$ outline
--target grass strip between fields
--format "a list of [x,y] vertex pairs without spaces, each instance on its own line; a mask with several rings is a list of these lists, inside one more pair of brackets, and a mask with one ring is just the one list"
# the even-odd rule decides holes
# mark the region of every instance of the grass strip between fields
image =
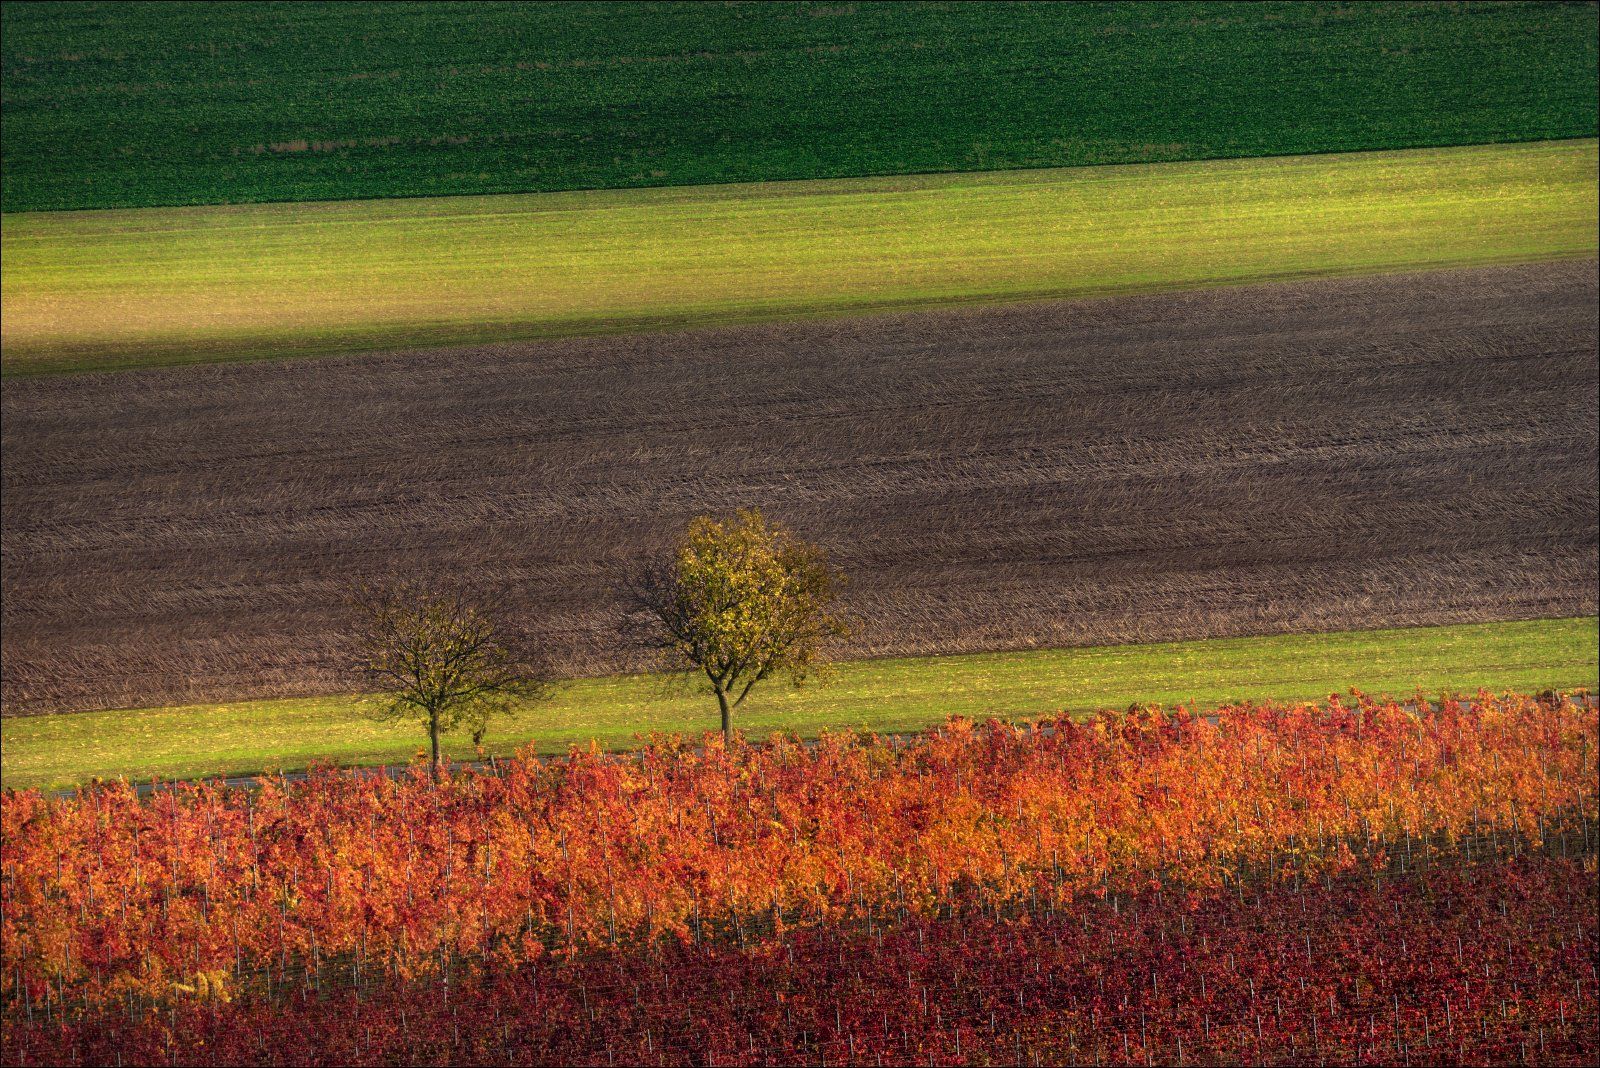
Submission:
[[[736,721],[753,738],[781,729],[812,736],[824,729],[916,730],[953,716],[1015,718],[1123,707],[1135,701],[1214,706],[1245,700],[1310,700],[1353,687],[1375,695],[1391,695],[1589,689],[1600,685],[1600,620],[1579,618],[971,655],[845,662],[828,685],[794,690],[775,683],[756,693]],[[95,777],[178,778],[303,768],[316,760],[350,765],[401,762],[416,755],[424,738],[418,726],[383,724],[362,717],[354,697],[337,696],[11,718],[2,721],[4,787],[70,787]],[[495,722],[486,748],[506,754],[532,742],[544,754],[594,742],[609,749],[629,748],[648,732],[694,735],[717,726],[714,701],[660,676],[630,676],[572,680],[552,699]],[[469,742],[452,737],[447,750],[459,759],[472,755]]]
[[0,219],[3,367],[6,373],[77,370],[459,344],[743,322],[975,302],[1100,295],[1318,276],[1587,256],[1600,245],[1596,194],[1600,154],[1592,140],[1245,160],[685,188],[419,199],[3,215]]

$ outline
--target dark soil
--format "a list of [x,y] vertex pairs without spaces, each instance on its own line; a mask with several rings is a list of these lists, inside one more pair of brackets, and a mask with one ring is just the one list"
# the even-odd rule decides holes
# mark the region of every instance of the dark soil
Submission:
[[1574,615],[1597,611],[1597,266],[1591,261],[1267,285],[1178,294],[416,353],[9,380],[4,387],[3,701],[7,714],[342,690],[337,639],[341,593],[356,579],[394,572],[446,573],[515,589],[515,605],[569,672],[599,673],[643,664],[617,637],[616,573],[676,535],[691,515],[757,504],[833,551],[862,624],[849,655],[941,652]]

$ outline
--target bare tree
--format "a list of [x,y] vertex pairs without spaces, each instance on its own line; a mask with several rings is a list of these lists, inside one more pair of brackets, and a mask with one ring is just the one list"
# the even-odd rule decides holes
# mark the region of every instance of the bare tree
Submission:
[[367,691],[377,698],[371,714],[382,720],[417,718],[428,732],[435,775],[440,767],[440,736],[464,727],[480,745],[490,717],[508,712],[515,703],[547,696],[551,674],[536,658],[527,654],[525,641],[504,626],[491,602],[474,599],[458,588],[443,589],[410,582],[359,588],[353,596],[355,665]]
[[823,549],[798,539],[754,510],[743,510],[727,520],[701,516],[692,521],[672,558],[645,565],[627,584],[634,626],[642,626],[644,641],[660,653],[666,669],[700,672],[718,701],[724,738],[732,743],[732,713],[761,681],[781,673],[797,686],[825,662],[826,643],[849,633],[837,605],[842,578],[828,563]]

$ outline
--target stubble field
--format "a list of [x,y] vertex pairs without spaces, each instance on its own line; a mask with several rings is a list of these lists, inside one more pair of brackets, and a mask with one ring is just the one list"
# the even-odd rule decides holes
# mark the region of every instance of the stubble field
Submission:
[[846,655],[914,654],[1594,614],[1597,566],[1595,264],[1589,261],[1285,284],[1094,301],[353,358],[10,380],[4,392],[4,694],[7,713],[339,691],[336,606],[352,579],[417,568],[510,585],[569,673],[597,673],[639,666],[616,637],[615,573],[700,513],[758,504],[833,550],[863,625]]
[[744,323],[977,303],[1094,296],[1339,275],[1595,256],[1600,146],[1585,140],[1412,151],[794,183],[308,204],[17,214],[0,217],[3,373],[11,374],[404,349]]

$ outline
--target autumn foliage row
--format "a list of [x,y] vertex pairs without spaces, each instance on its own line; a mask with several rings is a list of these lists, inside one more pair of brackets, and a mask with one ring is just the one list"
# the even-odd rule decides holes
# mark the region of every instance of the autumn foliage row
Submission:
[[61,801],[28,792],[7,797],[3,813],[0,984],[6,1012],[231,995],[259,977],[329,969],[360,976],[420,977],[463,958],[498,971],[585,948],[726,939],[847,918],[948,914],[950,906],[1031,907],[1160,885],[1194,890],[1329,876],[1362,864],[1412,860],[1432,842],[1499,828],[1537,840],[1554,817],[1596,818],[1597,711],[1579,705],[1512,696],[1416,714],[1390,702],[1228,709],[1215,718],[1144,711],[1026,728],[953,722],[908,742],[836,734],[810,747],[784,738],[759,746],[658,744],[633,757],[577,752],[554,764],[527,759],[433,783],[422,770],[401,779],[327,770],[300,784],[268,780],[257,792],[191,785],[142,799],[120,784]]
[[912,919],[888,926],[830,925],[752,947],[671,942],[652,948],[600,952],[457,981],[399,981],[364,990],[302,991],[283,1001],[205,1002],[146,1017],[114,1013],[76,1022],[14,1018],[4,1041],[9,1064],[707,1064],[1592,1064],[1597,1051],[1596,884],[1592,863],[1545,854],[1430,867],[1380,882],[1357,877],[1236,894],[1222,889],[1186,899],[1156,889],[999,922],[987,917]]

